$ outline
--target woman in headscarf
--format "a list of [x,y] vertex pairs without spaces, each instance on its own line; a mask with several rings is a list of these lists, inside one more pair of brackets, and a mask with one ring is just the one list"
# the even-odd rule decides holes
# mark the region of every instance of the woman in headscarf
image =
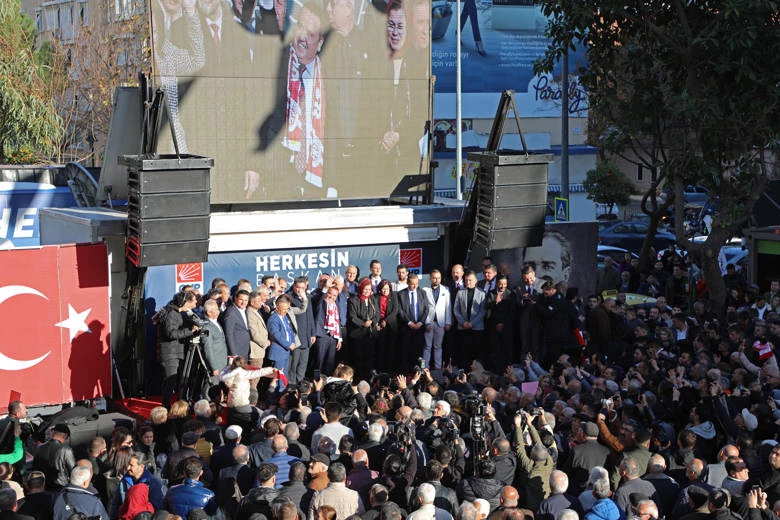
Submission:
[[138,483],[129,488],[124,501],[119,510],[118,520],[131,520],[135,519],[137,515],[143,512],[147,512],[154,513],[154,508],[148,498],[149,489],[148,485],[144,483]]
[[376,339],[378,334],[379,314],[377,306],[373,297],[373,289],[370,279],[366,277],[359,282],[356,294],[350,297],[348,303],[348,335],[351,341],[352,349],[356,357],[359,377],[370,381],[370,370],[374,365],[375,359]]

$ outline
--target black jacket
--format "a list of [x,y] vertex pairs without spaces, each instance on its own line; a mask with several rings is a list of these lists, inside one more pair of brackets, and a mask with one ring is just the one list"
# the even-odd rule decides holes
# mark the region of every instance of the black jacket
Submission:
[[279,491],[273,488],[265,487],[259,487],[251,490],[249,494],[242,500],[238,511],[237,520],[247,520],[255,513],[259,513],[263,515],[267,518],[272,518],[270,506],[272,501],[279,495]]
[[184,359],[184,346],[188,339],[192,337],[193,333],[184,316],[174,304],[170,303],[164,307],[159,316],[159,321],[158,334],[160,346],[160,358],[162,362],[180,359]]
[[487,500],[490,505],[491,511],[496,509],[500,504],[501,489],[505,486],[502,482],[494,478],[489,478],[472,477],[461,480],[457,491],[458,497],[461,501],[466,500],[472,502],[479,498]]

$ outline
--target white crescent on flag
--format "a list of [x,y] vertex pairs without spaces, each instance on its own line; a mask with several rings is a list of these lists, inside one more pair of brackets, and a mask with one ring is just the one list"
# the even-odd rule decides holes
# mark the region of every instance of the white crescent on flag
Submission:
[[[11,371],[15,371],[24,370],[36,365],[48,357],[51,352],[51,350],[44,355],[34,359],[26,360],[19,360],[11,358],[0,352],[0,369]],[[26,294],[35,295],[48,300],[47,296],[34,289],[27,286],[19,285],[11,285],[9,286],[0,287],[0,304],[12,297]]]

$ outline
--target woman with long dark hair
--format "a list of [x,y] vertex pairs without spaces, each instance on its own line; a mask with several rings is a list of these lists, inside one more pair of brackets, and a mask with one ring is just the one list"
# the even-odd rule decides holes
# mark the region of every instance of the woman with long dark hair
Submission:
[[373,297],[375,305],[378,311],[378,315],[379,321],[376,348],[379,355],[377,357],[377,367],[381,372],[395,368],[398,356],[397,347],[398,317],[398,307],[395,294],[392,291],[391,281],[384,279],[377,286],[377,292]]
[[375,358],[376,341],[378,333],[379,315],[377,305],[373,297],[373,289],[370,279],[366,277],[359,282],[356,294],[350,297],[348,303],[348,335],[351,341],[352,350],[356,358],[359,377],[370,380],[370,370],[374,366]]

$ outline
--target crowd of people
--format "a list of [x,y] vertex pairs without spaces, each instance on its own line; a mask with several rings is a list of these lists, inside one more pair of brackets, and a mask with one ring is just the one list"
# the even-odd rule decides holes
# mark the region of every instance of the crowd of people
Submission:
[[[582,303],[575,292],[548,279],[537,280],[532,266],[525,266],[514,289],[487,257],[480,276],[454,265],[447,281],[434,269],[426,287],[401,264],[394,281],[383,278],[380,262],[372,262],[364,279],[352,265],[342,277],[322,276],[311,289],[304,277],[287,282],[270,276],[257,289],[242,279],[232,288],[219,278],[204,296],[186,288],[157,314],[160,360],[166,373],[163,402],[135,432],[119,426],[108,440],[97,436],[85,447],[70,447],[68,425],[56,424],[43,444],[26,438],[24,403],[10,402],[8,417],[0,422],[0,518],[119,518],[193,518],[291,520],[483,520],[771,520],[780,515],[780,446],[778,442],[780,383],[776,349],[780,328],[776,309],[758,311],[749,299],[713,315],[706,300],[694,302],[689,313],[664,299],[636,308],[626,305],[624,293],[605,299],[593,293]],[[193,348],[203,352],[202,381],[190,400],[174,400],[183,358]],[[774,280],[761,299],[772,302],[779,285]],[[669,277],[680,266],[669,262]]]

